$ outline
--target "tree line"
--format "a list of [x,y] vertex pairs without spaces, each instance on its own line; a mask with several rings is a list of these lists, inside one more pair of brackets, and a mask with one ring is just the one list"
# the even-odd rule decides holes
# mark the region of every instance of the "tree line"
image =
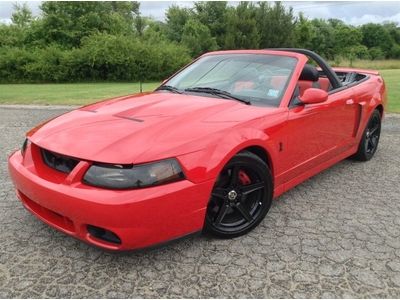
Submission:
[[400,58],[400,29],[396,23],[375,24],[371,23],[360,26],[351,26],[340,20],[307,19],[302,14],[294,15],[292,8],[287,8],[279,2],[272,3],[264,2],[241,2],[234,7],[223,1],[195,2],[193,8],[185,8],[173,5],[168,8],[164,22],[141,16],[139,2],[43,2],[40,7],[41,15],[35,19],[26,4],[16,4],[10,24],[0,24],[0,82],[41,82],[162,80],[195,57],[207,51],[231,49],[258,49],[280,47],[294,47],[311,49],[330,60],[351,59],[371,59]]

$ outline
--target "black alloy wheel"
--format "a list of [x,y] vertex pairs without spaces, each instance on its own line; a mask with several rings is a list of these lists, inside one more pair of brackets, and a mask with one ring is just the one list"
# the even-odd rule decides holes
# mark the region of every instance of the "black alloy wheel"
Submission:
[[246,233],[258,225],[267,213],[271,205],[273,193],[272,177],[268,167],[264,161],[252,153],[248,152],[241,152],[234,157],[224,168],[218,178],[211,195],[207,210],[205,225],[205,231],[222,238],[230,238],[242,235]]
[[380,137],[381,127],[381,116],[379,111],[375,110],[372,114],[365,129],[364,133],[359,145],[357,153],[352,157],[355,159],[361,161],[367,161],[371,159],[377,150]]

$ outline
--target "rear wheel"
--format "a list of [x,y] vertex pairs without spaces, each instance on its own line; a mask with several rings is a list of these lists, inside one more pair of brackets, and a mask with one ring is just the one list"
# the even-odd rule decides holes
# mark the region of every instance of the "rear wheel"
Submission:
[[372,114],[365,129],[356,154],[351,158],[361,161],[367,161],[371,159],[375,153],[377,149],[379,141],[381,128],[381,116],[379,111],[375,110]]
[[273,193],[272,178],[268,166],[257,156],[249,152],[243,152],[236,155],[224,168],[219,176],[213,189],[207,210],[205,225],[205,231],[222,238],[230,238],[242,235],[246,233],[258,225],[266,215],[271,205]]

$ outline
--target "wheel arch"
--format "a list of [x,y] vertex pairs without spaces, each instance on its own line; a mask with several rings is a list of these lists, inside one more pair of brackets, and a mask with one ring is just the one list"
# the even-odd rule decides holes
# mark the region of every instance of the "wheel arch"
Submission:
[[273,162],[271,157],[268,151],[263,147],[258,145],[253,145],[255,146],[249,146],[238,152],[238,153],[246,151],[250,152],[255,155],[261,159],[266,163],[270,170],[273,179],[274,175]]
[[381,116],[381,118],[383,117],[384,109],[383,105],[382,104],[378,104],[375,108],[375,110],[378,110]]
[[261,159],[268,165],[272,178],[274,178],[274,157],[278,153],[274,153],[275,148],[273,142],[265,132],[247,128],[246,129],[235,131],[223,136],[216,137],[209,145],[202,150],[184,155],[178,157],[184,167],[184,170],[190,180],[194,182],[202,182],[208,180],[215,180],[226,164],[237,154],[245,151],[249,151]]
[[266,163],[270,171],[272,178],[274,178],[274,172],[273,157],[269,148],[269,142],[270,142],[269,138],[264,139],[256,138],[254,139],[250,139],[244,143],[242,143],[231,148],[231,149],[224,157],[221,161],[218,169],[217,174],[219,174],[228,162],[234,157],[238,154],[246,151],[251,153],[259,157],[262,161]]

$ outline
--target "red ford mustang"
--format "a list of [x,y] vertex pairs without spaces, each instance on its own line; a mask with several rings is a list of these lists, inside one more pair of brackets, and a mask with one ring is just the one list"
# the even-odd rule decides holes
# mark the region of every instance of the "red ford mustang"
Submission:
[[363,162],[371,159],[377,149],[386,99],[385,84],[376,71],[349,69],[333,69],[319,56],[311,51],[299,49],[272,49],[266,50],[223,51],[205,54],[170,78],[153,92],[116,98],[83,107],[58,117],[31,130],[21,149],[12,154],[9,159],[9,171],[16,187],[17,195],[28,210],[48,224],[68,234],[94,245],[113,250],[136,249],[158,244],[204,230],[216,236],[227,238],[244,234],[259,224],[269,210],[272,199],[317,173],[350,156]]

